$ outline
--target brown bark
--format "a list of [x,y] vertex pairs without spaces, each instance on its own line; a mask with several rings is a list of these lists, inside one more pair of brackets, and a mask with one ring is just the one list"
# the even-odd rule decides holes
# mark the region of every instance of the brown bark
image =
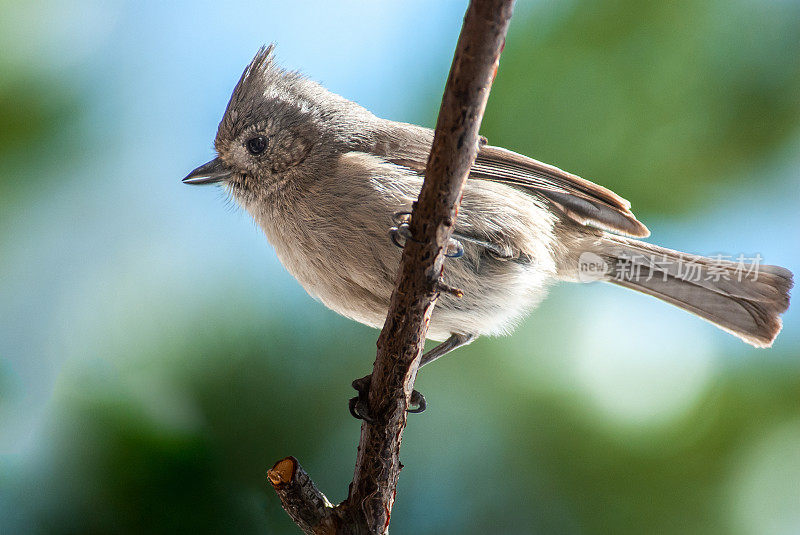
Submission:
[[[441,290],[440,280],[444,264],[443,252],[452,232],[464,184],[477,153],[479,141],[479,128],[512,12],[513,0],[472,0],[466,13],[441,105],[432,148],[419,198],[414,205],[411,222],[411,239],[406,242],[387,319],[378,340],[378,351],[371,378],[368,409],[374,422],[362,424],[354,477],[347,500],[330,511],[328,506],[319,507],[321,493],[310,483],[315,492],[303,491],[299,482],[292,500],[276,486],[285,509],[306,533],[325,533],[314,529],[324,525],[338,533],[386,533],[388,529],[400,469],[399,452],[408,406],[434,305]],[[311,516],[300,516],[300,509]],[[297,500],[307,502],[302,508]]]
[[295,523],[306,533],[311,533],[317,535],[326,535],[336,533],[333,513],[334,507],[318,489],[308,475],[295,458],[290,456],[278,461],[267,473],[268,479],[273,486],[284,508]]

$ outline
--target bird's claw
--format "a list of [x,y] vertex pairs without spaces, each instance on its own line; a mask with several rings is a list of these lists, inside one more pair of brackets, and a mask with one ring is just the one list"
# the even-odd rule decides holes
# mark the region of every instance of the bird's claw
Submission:
[[392,216],[392,221],[395,226],[399,226],[403,224],[410,224],[412,212],[399,211],[401,212],[395,212]]
[[374,423],[374,420],[368,416],[367,411],[366,404],[358,397],[354,397],[349,400],[349,410],[351,414],[354,418],[362,420],[368,423]]
[[368,401],[369,389],[371,378],[371,374],[352,381],[352,386],[359,394],[349,400],[349,411],[354,418],[363,420],[368,423],[373,423],[374,421],[369,414],[369,405]]
[[[410,230],[411,212],[395,212],[392,217],[393,222],[396,226],[390,228],[389,234],[392,241],[398,248],[404,248],[408,240],[414,240]],[[464,255],[464,248],[462,243],[454,238],[450,238],[445,248],[444,253],[446,257],[453,258],[458,258]]]
[[445,256],[449,258],[460,258],[464,253],[464,248],[462,243],[454,238],[450,238],[445,248]]
[[425,411],[427,407],[426,399],[422,393],[415,389],[412,392],[409,405],[410,408],[406,409],[408,413],[421,413]]
[[[368,423],[374,423],[374,419],[369,412],[369,390],[371,379],[371,374],[353,381],[352,386],[358,392],[358,396],[354,397],[349,400],[349,411],[354,418],[363,420]],[[411,396],[407,413],[420,413],[425,411],[427,407],[426,399],[423,394],[416,390],[413,390]]]
[[410,227],[408,223],[402,223],[396,227],[390,228],[389,233],[390,237],[392,241],[396,246],[400,248],[404,248],[406,243],[409,239],[413,240],[411,234]]

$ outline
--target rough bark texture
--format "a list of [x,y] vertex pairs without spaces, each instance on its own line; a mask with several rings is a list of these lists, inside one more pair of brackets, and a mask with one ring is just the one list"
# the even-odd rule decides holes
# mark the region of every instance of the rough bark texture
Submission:
[[326,533],[325,528],[337,533],[386,533],[388,529],[400,469],[399,452],[402,434],[406,424],[406,410],[413,387],[425,341],[432,310],[442,287],[439,283],[444,264],[443,252],[452,232],[464,184],[477,153],[480,138],[478,131],[503,46],[514,0],[472,0],[465,16],[439,114],[433,145],[420,195],[413,209],[411,224],[412,239],[407,240],[387,318],[378,340],[378,351],[371,378],[369,410],[374,422],[362,424],[354,477],[347,500],[331,511],[324,496],[308,480],[313,492],[306,489],[301,482],[283,488],[286,492],[276,487],[285,509],[306,533]]
[[290,456],[279,461],[268,471],[267,476],[279,497],[284,508],[295,523],[306,533],[321,535],[333,534],[337,533],[333,514],[334,508],[325,496],[317,488],[308,475],[295,458]]

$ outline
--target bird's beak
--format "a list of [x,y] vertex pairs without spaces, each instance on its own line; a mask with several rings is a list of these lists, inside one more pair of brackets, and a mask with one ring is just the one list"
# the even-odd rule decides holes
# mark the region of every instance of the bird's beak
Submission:
[[226,180],[231,176],[232,172],[224,164],[219,157],[198,167],[189,173],[186,177],[181,180],[184,184],[198,185],[211,184]]

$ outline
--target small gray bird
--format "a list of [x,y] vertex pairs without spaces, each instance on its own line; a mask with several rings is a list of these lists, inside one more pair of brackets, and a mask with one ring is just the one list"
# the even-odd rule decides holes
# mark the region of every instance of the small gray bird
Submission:
[[[282,263],[310,294],[341,315],[379,329],[384,324],[400,258],[400,247],[409,236],[408,217],[418,195],[433,138],[433,130],[378,118],[362,107],[324,89],[321,85],[274,65],[271,46],[260,50],[241,76],[219,126],[214,145],[219,157],[193,171],[182,181],[188,184],[222,183],[236,201],[250,213],[263,230]],[[428,338],[445,342],[423,356],[422,365],[480,336],[506,334],[545,296],[547,287],[556,281],[603,280],[648,294],[695,314],[756,347],[769,347],[782,327],[779,315],[787,309],[793,274],[785,268],[741,260],[714,259],[677,252],[633,239],[649,236],[649,230],[631,213],[629,202],[602,186],[509,150],[483,144],[467,181],[453,236],[444,273],[444,284],[463,290],[463,298],[443,293],[433,311]]]

